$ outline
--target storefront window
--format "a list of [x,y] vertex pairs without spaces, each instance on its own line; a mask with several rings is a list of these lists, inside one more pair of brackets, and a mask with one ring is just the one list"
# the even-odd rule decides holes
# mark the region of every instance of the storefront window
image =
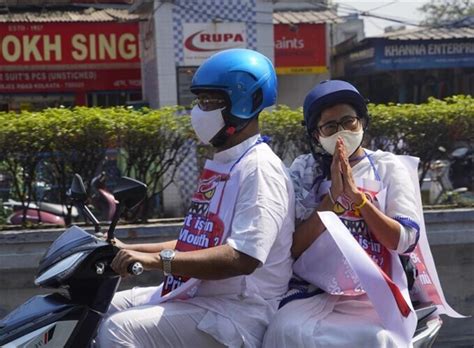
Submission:
[[47,108],[68,107],[74,106],[74,94],[57,94],[53,93],[43,94],[8,94],[0,94],[0,111],[39,111]]
[[178,67],[177,70],[178,104],[187,108],[190,108],[192,102],[195,98],[194,94],[191,93],[190,89],[192,78],[194,74],[198,67]]
[[141,92],[135,91],[119,91],[115,92],[100,92],[88,93],[87,98],[87,106],[108,107],[125,105],[129,102],[142,100],[142,96]]

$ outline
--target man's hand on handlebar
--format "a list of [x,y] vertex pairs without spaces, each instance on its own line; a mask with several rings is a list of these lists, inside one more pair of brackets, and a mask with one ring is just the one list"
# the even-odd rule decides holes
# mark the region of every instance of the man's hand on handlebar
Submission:
[[130,266],[137,262],[138,262],[142,265],[144,270],[159,269],[159,263],[160,259],[158,255],[153,253],[145,253],[132,250],[124,249],[120,249],[115,257],[112,262],[111,267],[116,273],[123,277],[130,275]]

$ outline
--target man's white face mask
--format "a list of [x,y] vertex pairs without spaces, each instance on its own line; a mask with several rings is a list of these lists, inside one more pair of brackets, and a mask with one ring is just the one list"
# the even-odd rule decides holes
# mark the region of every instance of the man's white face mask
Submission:
[[334,155],[335,150],[338,137],[340,137],[343,139],[345,148],[348,156],[351,156],[361,144],[363,137],[364,132],[362,128],[358,131],[342,130],[328,137],[324,137],[320,135],[318,140],[322,146],[329,154]]
[[205,111],[201,110],[199,106],[195,105],[191,111],[191,123],[194,130],[196,134],[203,144],[210,144],[210,140],[225,126],[224,118],[223,117],[222,112],[225,108],[216,109],[211,111]]

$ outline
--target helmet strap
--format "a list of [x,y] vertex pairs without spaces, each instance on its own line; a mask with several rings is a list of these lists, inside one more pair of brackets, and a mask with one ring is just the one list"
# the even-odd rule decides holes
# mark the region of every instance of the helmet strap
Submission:
[[224,145],[228,138],[244,129],[250,122],[254,118],[247,120],[242,120],[237,123],[232,121],[223,113],[225,125],[209,142],[215,147],[220,147]]

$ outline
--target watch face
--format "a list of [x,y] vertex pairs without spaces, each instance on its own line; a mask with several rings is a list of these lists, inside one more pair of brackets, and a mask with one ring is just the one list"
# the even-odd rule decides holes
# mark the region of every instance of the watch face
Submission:
[[174,256],[175,252],[174,250],[170,249],[166,249],[161,252],[161,256],[164,258],[170,258]]

